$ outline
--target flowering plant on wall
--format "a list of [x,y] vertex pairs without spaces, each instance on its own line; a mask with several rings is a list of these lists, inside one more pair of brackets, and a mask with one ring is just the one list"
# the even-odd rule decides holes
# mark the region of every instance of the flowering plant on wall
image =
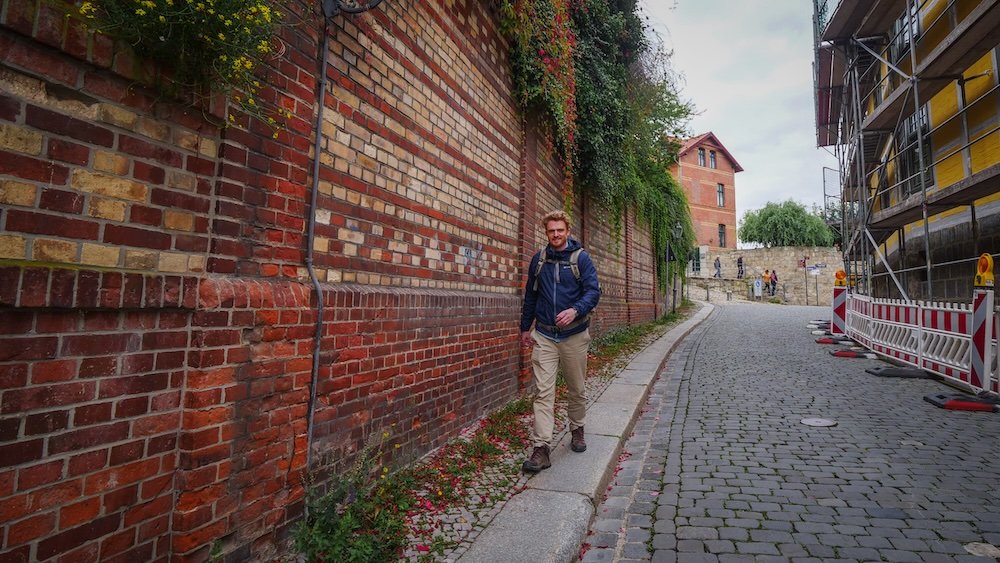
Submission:
[[[130,44],[138,56],[161,63],[168,71],[163,82],[175,94],[225,93],[240,108],[249,115],[263,119],[273,127],[277,124],[273,117],[268,116],[257,96],[260,89],[255,73],[266,57],[275,55],[275,33],[283,14],[271,6],[269,0],[84,0],[78,10],[96,29]],[[228,121],[236,124],[236,116],[230,113]]]
[[512,39],[511,56],[515,93],[521,106],[538,108],[552,127],[554,140],[562,156],[564,170],[563,195],[567,210],[572,209],[574,168],[576,153],[576,80],[574,62],[574,50],[576,43],[570,11],[571,0],[505,0],[501,3],[502,23],[505,33]]

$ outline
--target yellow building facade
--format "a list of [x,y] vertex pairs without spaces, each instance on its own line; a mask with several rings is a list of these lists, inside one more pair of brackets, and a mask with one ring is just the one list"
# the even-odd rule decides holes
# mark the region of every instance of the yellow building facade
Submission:
[[817,145],[832,147],[839,159],[844,264],[859,281],[858,291],[881,297],[940,300],[963,300],[971,291],[970,274],[979,253],[1000,249],[1000,65],[1000,1],[894,0],[815,0],[816,59],[815,64]]

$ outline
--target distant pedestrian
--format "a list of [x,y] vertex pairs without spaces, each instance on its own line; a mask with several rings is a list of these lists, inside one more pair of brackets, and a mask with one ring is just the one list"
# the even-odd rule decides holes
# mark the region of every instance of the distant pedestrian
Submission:
[[716,257],[714,261],[715,274],[714,275],[715,278],[721,278],[721,261],[719,257]]
[[777,282],[778,284],[778,278],[776,270],[772,270],[770,280],[770,295],[775,297]]
[[739,256],[737,260],[737,279],[743,279],[745,274],[743,257]]
[[541,223],[549,244],[536,254],[530,262],[524,296],[520,325],[522,346],[533,347],[531,358],[537,393],[533,403],[534,423],[531,437],[534,448],[530,458],[523,463],[522,469],[527,472],[537,472],[551,466],[550,455],[554,424],[554,410],[557,375],[562,372],[568,388],[568,425],[571,432],[571,449],[575,452],[585,452],[584,420],[586,412],[585,379],[587,368],[587,353],[591,337],[589,330],[590,314],[598,303],[601,293],[596,270],[590,256],[570,234],[569,218],[563,211],[553,211],[543,217]]
[[771,277],[770,270],[766,269],[761,277],[763,286],[763,290],[766,294],[770,294],[770,283]]

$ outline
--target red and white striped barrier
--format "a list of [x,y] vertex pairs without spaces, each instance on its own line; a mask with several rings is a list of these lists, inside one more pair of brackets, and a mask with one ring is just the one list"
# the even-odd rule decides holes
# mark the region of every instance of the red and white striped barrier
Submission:
[[832,314],[830,328],[830,335],[842,335],[846,334],[846,314],[847,296],[848,292],[846,287],[833,287]]
[[911,302],[848,294],[846,309],[846,328],[847,336],[875,353],[937,374],[976,392],[984,390],[999,393],[997,354],[997,332],[1000,328],[1000,313],[994,308],[993,288],[979,288],[975,292],[972,304]]

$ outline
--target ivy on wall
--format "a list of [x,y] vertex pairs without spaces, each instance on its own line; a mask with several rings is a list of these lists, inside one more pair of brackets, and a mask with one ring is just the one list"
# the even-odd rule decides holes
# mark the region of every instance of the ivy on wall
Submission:
[[[660,49],[643,26],[635,0],[500,0],[502,29],[510,40],[510,61],[516,98],[523,111],[535,113],[549,130],[564,161],[564,206],[571,211],[575,191],[588,192],[610,213],[616,233],[620,232],[626,212],[633,209],[642,223],[651,230],[655,255],[661,260],[659,269],[661,286],[669,275],[666,259],[668,243],[678,257],[687,257],[695,239],[685,195],[667,169],[677,160],[678,139],[687,136],[686,124],[695,109],[681,98],[667,53]],[[683,231],[679,237],[674,231],[679,223]]]

